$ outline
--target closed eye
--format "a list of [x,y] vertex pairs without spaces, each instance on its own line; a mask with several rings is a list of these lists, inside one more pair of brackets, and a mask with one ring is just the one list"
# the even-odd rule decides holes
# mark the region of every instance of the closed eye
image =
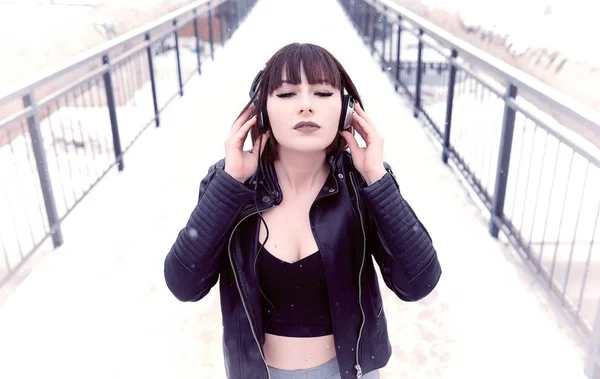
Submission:
[[[295,93],[280,93],[282,94],[277,94],[277,97],[282,98],[289,98],[295,95]],[[320,97],[329,97],[333,95],[333,93],[329,92],[317,92],[316,95]]]

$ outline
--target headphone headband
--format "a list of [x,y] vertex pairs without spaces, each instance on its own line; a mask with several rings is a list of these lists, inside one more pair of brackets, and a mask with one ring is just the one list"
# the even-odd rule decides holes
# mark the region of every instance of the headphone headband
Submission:
[[249,95],[251,99],[254,97],[257,91],[261,76],[262,76],[263,70],[260,70],[255,77],[250,88]]

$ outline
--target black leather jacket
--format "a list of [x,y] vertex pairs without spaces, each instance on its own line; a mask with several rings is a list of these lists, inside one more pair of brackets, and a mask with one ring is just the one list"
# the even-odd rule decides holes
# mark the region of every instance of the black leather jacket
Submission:
[[[441,274],[441,268],[429,234],[403,197],[389,165],[385,164],[387,174],[369,187],[354,167],[349,153],[345,152],[339,157],[328,156],[332,172],[312,205],[309,214],[311,229],[322,256],[326,274],[338,364],[342,379],[355,378],[386,365],[391,355],[391,346],[388,336],[386,319],[372,257],[378,265],[385,284],[403,301],[417,301],[429,294],[437,284]],[[220,277],[220,294],[223,328],[223,345],[226,372],[229,379],[270,379],[263,352],[264,334],[261,306],[261,293],[256,273],[259,225],[255,202],[261,211],[280,204],[282,197],[273,166],[269,164],[262,165],[264,171],[258,189],[254,191],[255,175],[243,184],[225,173],[223,159],[210,167],[200,186],[199,200],[186,225],[180,232],[165,260],[165,281],[170,290],[179,301],[198,301],[208,294]]]

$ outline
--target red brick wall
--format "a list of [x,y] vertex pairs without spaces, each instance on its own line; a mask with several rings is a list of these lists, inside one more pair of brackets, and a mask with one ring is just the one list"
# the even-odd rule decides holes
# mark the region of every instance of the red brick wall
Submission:
[[[208,16],[198,17],[198,26],[200,39],[205,41],[209,41],[209,29]],[[213,38],[214,41],[220,41],[221,38],[220,33],[220,24],[219,19],[213,16],[212,18]],[[194,30],[193,21],[184,26],[180,30],[180,35],[187,37],[194,37]]]

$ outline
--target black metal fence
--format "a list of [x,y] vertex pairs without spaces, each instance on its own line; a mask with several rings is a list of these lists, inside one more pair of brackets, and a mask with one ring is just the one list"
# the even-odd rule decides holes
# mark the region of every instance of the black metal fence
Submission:
[[414,116],[421,118],[439,142],[442,159],[460,172],[490,214],[489,231],[495,238],[500,233],[513,245],[554,300],[558,302],[584,343],[591,343],[592,330],[600,299],[600,244],[596,242],[600,234],[600,150],[575,134],[572,130],[593,129],[600,130],[600,118],[597,114],[536,80],[463,42],[390,1],[340,0],[356,29],[399,91],[407,95],[414,109]]
[[50,250],[63,244],[61,223],[99,181],[116,165],[119,171],[124,169],[124,154],[150,125],[160,126],[160,113],[176,96],[183,96],[185,85],[193,75],[201,73],[203,63],[214,54],[217,44],[224,45],[254,5],[257,0],[202,0],[194,3],[105,44],[63,66],[0,98],[0,284],[0,290],[38,250]]

